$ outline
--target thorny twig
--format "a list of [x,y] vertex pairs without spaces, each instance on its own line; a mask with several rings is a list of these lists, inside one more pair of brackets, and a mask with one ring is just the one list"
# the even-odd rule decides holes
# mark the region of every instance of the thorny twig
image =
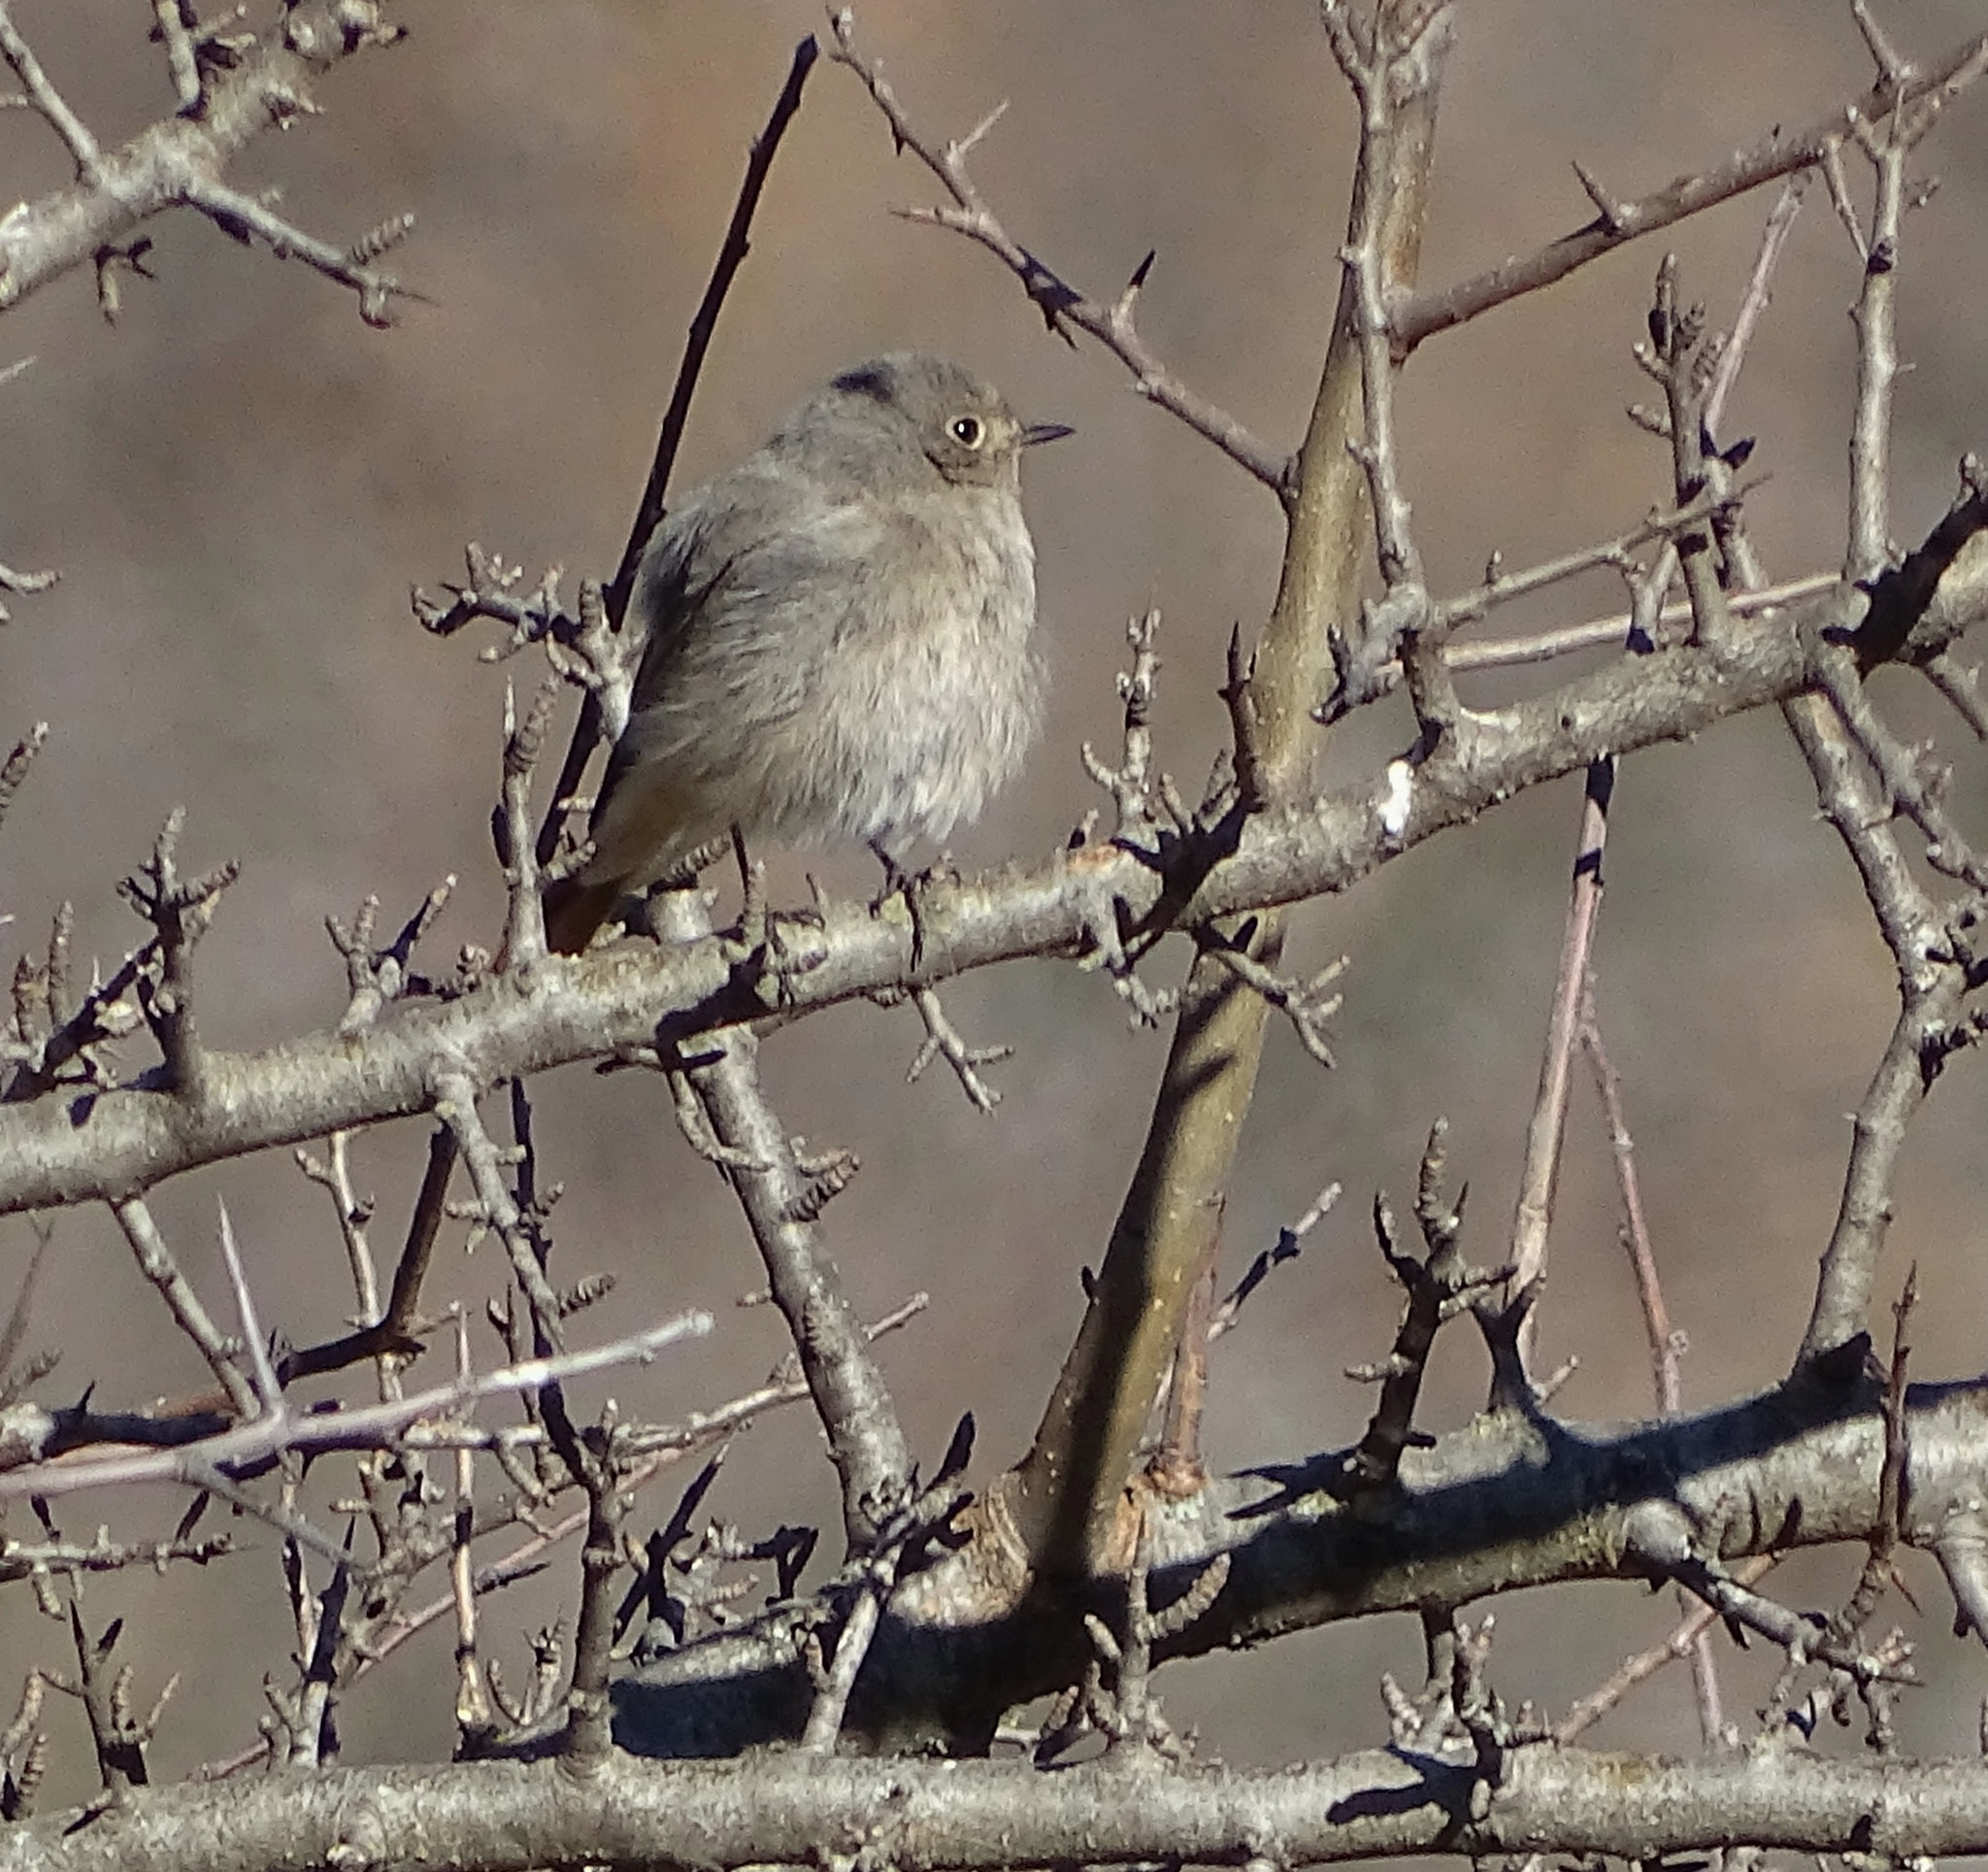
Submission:
[[1307,1234],[1332,1210],[1342,1192],[1342,1186],[1336,1182],[1325,1187],[1296,1220],[1279,1230],[1277,1239],[1271,1247],[1260,1252],[1232,1289],[1210,1313],[1209,1334],[1211,1343],[1235,1328],[1243,1307],[1272,1271],[1300,1254]]
[[692,1311],[603,1346],[549,1357],[523,1359],[485,1373],[471,1384],[437,1387],[395,1400],[330,1413],[294,1411],[286,1404],[178,1450],[24,1465],[0,1474],[0,1502],[36,1496],[50,1498],[89,1488],[187,1481],[197,1469],[204,1487],[234,1472],[250,1472],[289,1450],[302,1454],[382,1448],[424,1419],[460,1414],[494,1396],[525,1393],[585,1373],[646,1360],[671,1344],[711,1331],[711,1316]]
[[176,860],[185,818],[183,809],[175,807],[160,831],[149,861],[118,885],[119,892],[138,914],[152,923],[156,936],[156,970],[140,970],[135,978],[139,1000],[163,1053],[170,1086],[187,1104],[198,1105],[205,1095],[202,1051],[193,1017],[191,963],[193,950],[210,925],[222,892],[238,878],[240,865],[232,860],[192,881],[182,879]]
[[389,944],[375,950],[372,939],[381,903],[375,895],[364,898],[349,927],[328,914],[325,923],[334,947],[346,963],[351,998],[337,1026],[340,1034],[359,1033],[372,1024],[385,1008],[406,993],[432,992],[432,986],[409,968],[414,948],[428,934],[455,887],[456,879],[451,873],[431,890]]
[[1420,1259],[1402,1248],[1393,1214],[1383,1194],[1375,1194],[1373,1222],[1381,1254],[1404,1290],[1408,1302],[1388,1358],[1376,1366],[1353,1368],[1348,1377],[1380,1386],[1379,1398],[1362,1439],[1345,1460],[1344,1484],[1352,1494],[1377,1495],[1395,1486],[1405,1451],[1414,1442],[1413,1417],[1431,1352],[1439,1329],[1508,1274],[1508,1269],[1477,1270],[1464,1261],[1461,1251],[1462,1213],[1467,1189],[1451,1204],[1443,1194],[1445,1121],[1439,1120],[1431,1130],[1420,1164],[1414,1213],[1426,1249]]
[[[1554,1731],[1554,1741],[1569,1745],[1591,1725],[1617,1706],[1636,1687],[1672,1662],[1692,1656],[1721,1617],[1716,1609],[1700,1601],[1663,1640],[1629,1657],[1596,1689],[1573,1704]],[[1774,1554],[1756,1554],[1735,1569],[1734,1578],[1740,1587],[1750,1588],[1780,1562]]]
[[1881,82],[1867,94],[1791,134],[1777,124],[1766,136],[1713,167],[1677,178],[1661,189],[1633,201],[1611,201],[1609,212],[1541,249],[1449,286],[1422,288],[1394,315],[1392,332],[1396,357],[1404,359],[1428,338],[1471,321],[1491,309],[1546,286],[1628,242],[1685,220],[1736,196],[1805,168],[1824,166],[1857,124],[1880,119],[1907,99],[1936,109],[1988,69],[1988,34],[1963,43],[1900,82]]
[[1225,411],[1191,390],[1158,359],[1138,333],[1133,314],[1156,257],[1150,252],[1136,266],[1122,293],[1109,307],[1086,297],[1014,240],[992,213],[968,172],[965,156],[992,122],[991,117],[969,137],[941,146],[913,126],[878,64],[855,50],[853,11],[845,7],[830,11],[830,59],[855,73],[887,121],[899,150],[914,153],[951,198],[950,205],[902,211],[907,217],[950,229],[977,243],[1007,266],[1041,312],[1049,330],[1067,338],[1072,327],[1098,340],[1133,373],[1138,393],[1181,420],[1281,497],[1286,488],[1289,457],[1264,444]]
[[49,722],[41,721],[35,723],[26,736],[16,744],[0,766],[0,822],[4,822],[7,812],[35,759],[46,745],[50,731]]

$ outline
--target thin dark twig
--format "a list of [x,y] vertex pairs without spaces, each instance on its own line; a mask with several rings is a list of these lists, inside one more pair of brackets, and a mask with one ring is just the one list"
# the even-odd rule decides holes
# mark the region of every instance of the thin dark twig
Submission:
[[1334,1206],[1342,1192],[1342,1186],[1337,1181],[1324,1187],[1295,1222],[1280,1228],[1276,1242],[1259,1253],[1228,1294],[1211,1311],[1209,1335],[1211,1343],[1235,1328],[1242,1309],[1274,1269],[1301,1254],[1306,1236]]
[[1622,1243],[1630,1258],[1651,1355],[1653,1387],[1661,1414],[1675,1415],[1682,1407],[1677,1343],[1662,1291],[1634,1159],[1634,1144],[1628,1128],[1620,1080],[1601,1034],[1591,973],[1583,985],[1579,1018],[1579,1037],[1609,1131],[1623,1214]]
[[[1675,1416],[1682,1408],[1678,1336],[1673,1329],[1662,1290],[1621,1090],[1621,1083],[1601,1033],[1591,968],[1582,988],[1579,1023],[1580,1044],[1591,1070],[1608,1129],[1623,1220],[1618,1234],[1631,1262],[1651,1355],[1653,1387],[1661,1416]],[[1708,1618],[1685,1639],[1691,1663],[1702,1738],[1708,1748],[1720,1747],[1727,1727]],[[1692,1623],[1689,1605],[1685,1623]]]
[[[766,123],[752,145],[740,193],[704,294],[692,319],[646,485],[615,575],[600,596],[605,640],[628,659],[640,653],[640,645],[626,639],[622,629],[644,552],[663,516],[668,485],[692,401],[724,300],[749,250],[749,226],[785,130],[797,112],[806,79],[819,55],[817,43],[811,34],[798,44],[784,84]],[[536,844],[536,858],[542,867],[553,857],[567,815],[566,802],[577,792],[588,761],[606,733],[617,733],[620,725],[597,689],[590,687],[582,702]]]
[[780,143],[801,103],[804,85],[820,53],[817,42],[812,33],[798,43],[785,82],[762,131],[752,144],[746,173],[718,256],[691,323],[678,375],[662,423],[652,464],[616,574],[604,590],[611,620],[616,629],[624,618],[643,552],[663,516],[666,490],[687,420],[690,405],[723,305],[737,272],[749,251],[749,228]]

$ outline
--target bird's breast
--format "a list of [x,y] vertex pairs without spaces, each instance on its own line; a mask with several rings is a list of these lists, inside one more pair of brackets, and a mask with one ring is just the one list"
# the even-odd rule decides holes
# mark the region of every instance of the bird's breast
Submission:
[[1041,725],[1044,672],[1030,643],[1035,618],[1034,552],[1017,501],[1003,489],[951,489],[932,513],[911,510],[892,532],[893,565],[873,567],[867,602],[849,620],[822,676],[814,709],[804,711],[793,724],[813,744],[798,766],[829,777],[841,832],[847,836],[890,843],[915,836],[943,839],[956,823],[976,818],[989,795],[1012,776]]

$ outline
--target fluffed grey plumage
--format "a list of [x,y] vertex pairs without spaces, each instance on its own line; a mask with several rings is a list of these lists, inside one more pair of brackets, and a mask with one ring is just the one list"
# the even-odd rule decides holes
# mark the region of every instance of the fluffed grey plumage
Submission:
[[590,824],[594,854],[577,874],[547,890],[547,940],[564,953],[580,951],[620,896],[657,882],[730,830],[792,845],[867,841],[895,859],[921,838],[942,839],[1013,775],[1040,727],[1045,674],[1030,641],[1035,619],[1034,550],[1018,499],[1022,449],[1069,432],[1058,424],[1022,425],[992,386],[954,362],[906,351],[852,367],[800,404],[754,454],[679,501],[645,551],[629,611],[647,630],[628,723],[613,751]]

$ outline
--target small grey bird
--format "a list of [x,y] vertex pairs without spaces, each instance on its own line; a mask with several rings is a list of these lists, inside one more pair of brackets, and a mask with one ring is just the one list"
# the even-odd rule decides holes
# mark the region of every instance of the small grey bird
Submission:
[[627,725],[613,751],[591,819],[592,858],[545,893],[547,934],[553,950],[579,953],[622,894],[648,886],[731,831],[790,844],[868,841],[892,866],[920,837],[941,840],[1012,776],[1040,727],[1045,673],[1030,642],[1035,617],[1034,550],[1018,499],[1021,450],[1071,433],[1063,424],[1021,424],[995,389],[954,362],[906,351],[849,368],[799,405],[755,453],[676,504],[644,552],[629,613],[647,632]]

